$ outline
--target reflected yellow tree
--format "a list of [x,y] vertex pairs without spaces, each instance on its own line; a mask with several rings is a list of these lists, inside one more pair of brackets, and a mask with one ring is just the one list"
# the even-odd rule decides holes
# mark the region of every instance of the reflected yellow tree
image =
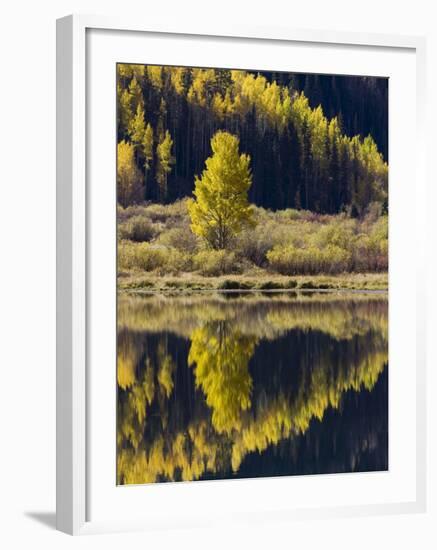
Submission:
[[132,386],[136,380],[136,367],[138,359],[139,351],[132,341],[126,333],[119,333],[118,337],[117,356],[117,382],[119,387],[124,390]]
[[159,385],[168,399],[172,393],[174,385],[173,378],[173,374],[176,367],[172,358],[170,354],[166,350],[165,344],[162,342],[160,342],[157,353],[158,367],[158,374],[157,376]]
[[257,340],[255,337],[243,335],[229,324],[223,321],[209,323],[193,331],[191,338],[191,345],[188,359],[189,365],[195,365],[195,373],[196,387],[201,388],[205,394],[207,404],[212,410],[212,424],[219,433],[224,432],[230,433],[232,429],[238,429],[241,424],[241,413],[251,407],[251,401],[252,379],[249,373],[248,364],[253,354]]
[[[190,342],[189,353],[186,347],[172,349],[173,343],[168,337],[173,328],[166,313],[168,333],[163,330],[164,316],[159,321],[161,337],[156,324],[150,330],[140,327],[139,310],[134,308],[136,329],[126,327],[126,317],[120,317],[118,369],[119,398],[117,442],[117,480],[122,484],[177,480],[193,480],[208,476],[230,475],[238,472],[243,461],[251,453],[262,453],[269,447],[306,433],[314,421],[323,421],[327,409],[340,409],[345,392],[372,391],[388,362],[387,327],[387,302],[379,299],[349,302],[276,300],[254,302],[189,299],[183,298],[179,308],[177,299],[173,303],[172,318],[181,321],[191,318],[190,333],[182,325],[179,337]],[[298,369],[299,375],[292,384],[270,378],[269,388],[265,387],[258,361],[253,380],[249,368],[250,359],[259,361],[256,356],[258,343],[263,340],[272,346],[275,338],[297,331],[300,335],[288,353],[282,350],[280,354],[283,369]],[[195,387],[203,393],[205,400],[196,398],[188,408],[175,387],[177,369],[186,369],[189,364],[192,369]],[[192,377],[179,371],[178,377],[187,383]],[[308,338],[312,338],[310,356],[305,343]],[[272,363],[264,367],[274,371],[276,367],[272,356]],[[163,304],[154,297],[150,302]],[[144,324],[153,322],[144,317]]]

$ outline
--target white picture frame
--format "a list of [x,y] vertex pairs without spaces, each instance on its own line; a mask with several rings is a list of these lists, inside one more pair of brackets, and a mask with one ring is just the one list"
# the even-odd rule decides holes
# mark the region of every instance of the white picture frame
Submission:
[[[87,121],[89,104],[87,94],[87,32],[93,29],[127,32],[152,33],[161,37],[192,35],[273,42],[314,43],[328,47],[332,45],[368,48],[387,48],[414,53],[416,62],[416,104],[409,107],[415,109],[416,131],[416,186],[422,190],[425,180],[424,137],[425,41],[423,37],[345,33],[280,28],[244,27],[215,28],[211,27],[179,28],[166,25],[155,26],[142,21],[94,16],[73,15],[58,20],[57,25],[57,390],[57,480],[57,528],[71,535],[114,530],[143,529],[151,526],[144,520],[140,519],[114,521],[113,517],[106,520],[90,521],[87,512],[90,478],[89,436],[87,428],[87,410],[90,405],[88,361],[90,344],[87,329],[89,310],[89,265],[87,223],[89,212],[87,181]],[[425,257],[422,244],[418,241],[416,252],[416,383],[415,498],[407,501],[313,509],[283,509],[279,517],[325,517],[332,516],[425,511],[426,487],[425,317]],[[248,512],[247,517],[252,521],[265,513],[261,505]],[[416,213],[418,235],[423,226]],[[166,525],[167,521],[163,510],[160,524]],[[172,498],[170,488],[166,498]]]

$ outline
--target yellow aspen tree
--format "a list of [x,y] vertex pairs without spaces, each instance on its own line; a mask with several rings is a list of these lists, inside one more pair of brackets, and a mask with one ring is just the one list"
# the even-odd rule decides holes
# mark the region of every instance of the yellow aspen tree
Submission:
[[172,154],[173,141],[168,130],[166,130],[165,135],[158,144],[156,149],[157,159],[157,172],[156,176],[159,187],[159,194],[161,200],[165,201],[167,197],[168,191],[167,187],[168,175],[171,171],[172,167],[175,163],[175,159]]
[[128,89],[123,88],[119,85],[117,90],[118,104],[118,122],[120,130],[124,136],[127,133],[133,116],[131,104],[131,96]]
[[145,169],[146,171],[150,170],[153,159],[153,148],[154,134],[153,129],[150,123],[148,123],[145,129],[142,142],[143,152],[145,159]]
[[119,203],[124,207],[136,202],[140,202],[142,197],[142,176],[135,163],[134,147],[131,143],[124,141],[118,142],[117,155],[117,198]]
[[239,138],[225,131],[219,131],[213,136],[211,143],[213,154],[205,162],[206,168],[199,179],[196,175],[194,192],[195,200],[191,199],[188,204],[192,232],[203,238],[213,249],[223,249],[227,247],[234,236],[247,226],[253,224],[253,209],[248,200],[248,192],[252,182],[252,178],[249,166],[250,158],[247,154],[239,154]]
[[141,105],[144,110],[144,100],[142,90],[135,76],[134,76],[129,85],[129,92],[131,99],[131,106],[132,112],[136,112],[138,105]]
[[169,69],[170,73],[170,77],[171,83],[173,87],[177,94],[181,95],[185,95],[185,81],[188,69],[184,67],[171,67]]
[[154,134],[153,129],[150,123],[148,123],[145,129],[143,137],[142,146],[142,150],[144,157],[144,163],[145,177],[144,175],[145,194],[147,194],[147,188],[148,172],[151,170],[154,156],[153,154]]
[[146,128],[145,125],[144,114],[144,109],[140,103],[138,103],[136,114],[131,121],[129,127],[129,134],[132,141],[136,147],[140,147],[143,142]]
[[160,90],[161,89],[163,84],[162,75],[162,66],[147,66],[147,75],[149,80],[153,86]]

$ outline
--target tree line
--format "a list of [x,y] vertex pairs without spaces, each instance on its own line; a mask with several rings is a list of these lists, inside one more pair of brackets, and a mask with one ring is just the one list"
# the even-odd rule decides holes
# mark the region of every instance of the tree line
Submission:
[[[192,194],[196,176],[202,172],[205,161],[211,154],[211,139],[218,130],[224,130],[239,138],[241,152],[250,156],[252,181],[248,196],[251,203],[274,210],[288,208],[306,209],[321,213],[349,212],[353,215],[362,215],[372,202],[378,202],[387,208],[388,167],[373,137],[350,136],[345,132],[343,120],[351,118],[346,104],[340,116],[326,117],[322,105],[313,107],[308,98],[310,83],[304,92],[296,88],[297,79],[277,78],[277,74],[230,70],[117,64],[118,201],[123,206],[148,201],[167,203]],[[373,104],[386,108],[385,94],[375,94],[367,79],[363,81],[363,89],[372,91]],[[359,90],[355,78],[354,89]]]

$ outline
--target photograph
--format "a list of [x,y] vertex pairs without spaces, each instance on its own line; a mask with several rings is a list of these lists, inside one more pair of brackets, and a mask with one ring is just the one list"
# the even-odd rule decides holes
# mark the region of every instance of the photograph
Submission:
[[117,297],[116,479],[117,485],[383,471],[389,469],[388,390],[389,149],[388,118],[389,79],[384,77],[181,66],[116,63],[116,159]]

